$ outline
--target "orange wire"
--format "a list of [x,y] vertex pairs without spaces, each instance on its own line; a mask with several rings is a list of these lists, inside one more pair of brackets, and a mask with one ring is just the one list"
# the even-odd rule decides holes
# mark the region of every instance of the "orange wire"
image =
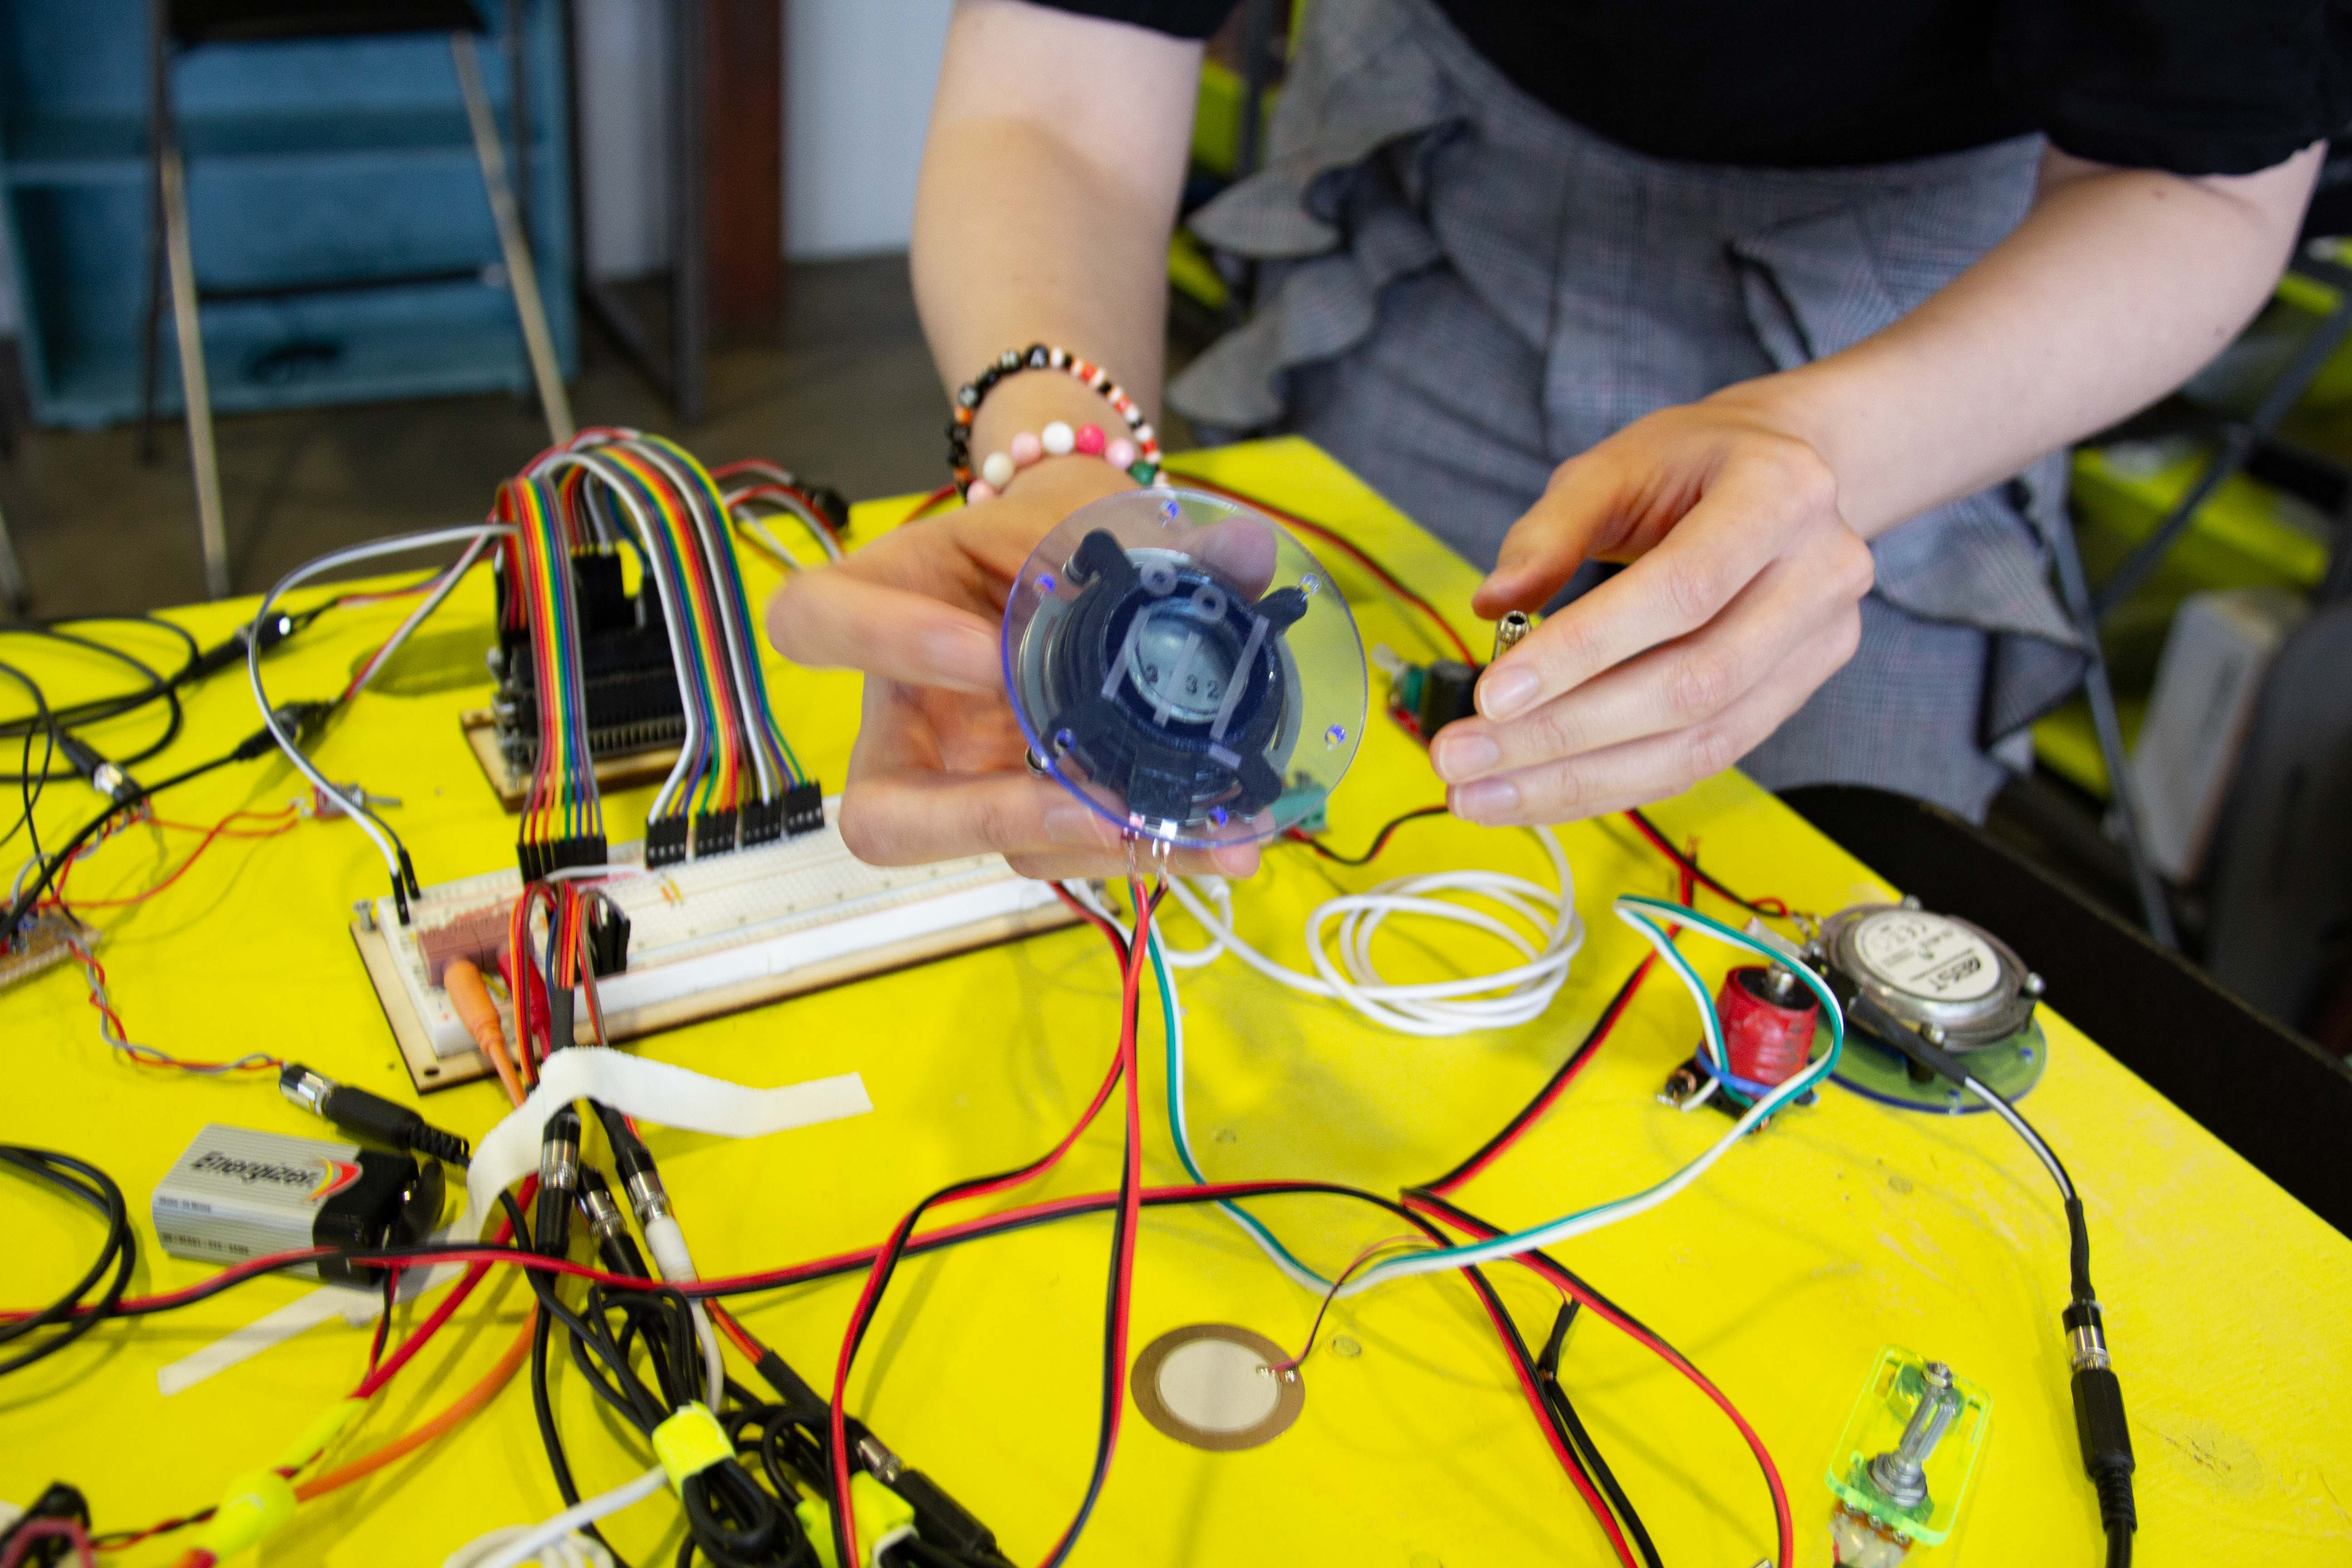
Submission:
[[298,1501],[306,1502],[373,1473],[435,1440],[476,1413],[501,1390],[520,1365],[531,1344],[538,1308],[535,1300],[528,1310],[520,1334],[483,1379],[428,1421],[352,1462],[304,1482],[294,1489]]

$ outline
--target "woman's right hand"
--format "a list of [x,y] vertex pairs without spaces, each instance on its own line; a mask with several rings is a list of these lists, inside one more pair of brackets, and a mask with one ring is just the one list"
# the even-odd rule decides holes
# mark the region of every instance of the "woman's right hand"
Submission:
[[[767,605],[768,636],[785,658],[809,667],[857,668],[866,676],[860,724],[839,813],[839,829],[854,855],[873,865],[919,864],[994,851],[1024,875],[1046,879],[1124,875],[1129,863],[1118,830],[1057,783],[1031,773],[1024,760],[1026,743],[1006,698],[1000,646],[1001,617],[1011,584],[1031,552],[1070,511],[1132,483],[1098,459],[1051,459],[1022,473],[1005,495],[885,534],[837,563],[791,574]],[[1246,876],[1256,868],[1254,846],[1176,857],[1177,868]]]

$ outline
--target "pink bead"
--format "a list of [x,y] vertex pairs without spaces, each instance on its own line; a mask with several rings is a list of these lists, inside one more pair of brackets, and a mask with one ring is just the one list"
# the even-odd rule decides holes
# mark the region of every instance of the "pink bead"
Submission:
[[1091,423],[1080,427],[1075,434],[1075,450],[1082,455],[1094,456],[1103,455],[1106,449],[1107,438],[1101,427]]
[[1135,443],[1123,437],[1107,443],[1102,455],[1113,466],[1122,470],[1130,468],[1139,456]]
[[1024,468],[1033,465],[1040,459],[1044,451],[1041,438],[1034,432],[1024,431],[1012,436],[1007,448],[1015,465]]
[[999,492],[995,488],[983,479],[973,479],[967,488],[965,498],[967,504],[977,504],[994,499]]

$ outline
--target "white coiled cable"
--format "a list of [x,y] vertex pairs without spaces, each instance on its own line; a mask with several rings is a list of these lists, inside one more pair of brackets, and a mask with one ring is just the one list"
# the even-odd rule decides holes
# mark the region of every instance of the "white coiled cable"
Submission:
[[[1544,1014],[1561,987],[1586,934],[1576,910],[1574,881],[1567,858],[1550,828],[1530,827],[1556,874],[1553,889],[1499,870],[1454,870],[1394,878],[1366,891],[1326,900],[1308,915],[1304,936],[1315,973],[1310,974],[1280,963],[1242,940],[1234,930],[1231,896],[1222,879],[1170,877],[1171,893],[1213,938],[1205,949],[1165,951],[1170,964],[1197,967],[1228,950],[1260,974],[1297,993],[1342,1002],[1369,1020],[1396,1031],[1429,1038],[1528,1023]],[[1516,950],[1522,962],[1503,969],[1443,981],[1401,984],[1383,979],[1373,956],[1374,939],[1389,919],[1404,915],[1470,927]]]

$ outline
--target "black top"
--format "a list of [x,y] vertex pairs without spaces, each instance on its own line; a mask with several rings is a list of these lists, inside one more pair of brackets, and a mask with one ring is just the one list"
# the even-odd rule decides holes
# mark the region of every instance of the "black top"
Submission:
[[[1459,30],[1523,90],[1562,115],[1622,145],[1661,158],[1757,166],[1812,167],[1885,163],[1962,150],[2039,129],[2063,150],[2094,161],[2192,174],[2242,174],[2266,167],[2352,123],[2352,0],[1437,0]],[[1059,8],[1198,38],[1215,31],[1236,0],[1042,0]]]

